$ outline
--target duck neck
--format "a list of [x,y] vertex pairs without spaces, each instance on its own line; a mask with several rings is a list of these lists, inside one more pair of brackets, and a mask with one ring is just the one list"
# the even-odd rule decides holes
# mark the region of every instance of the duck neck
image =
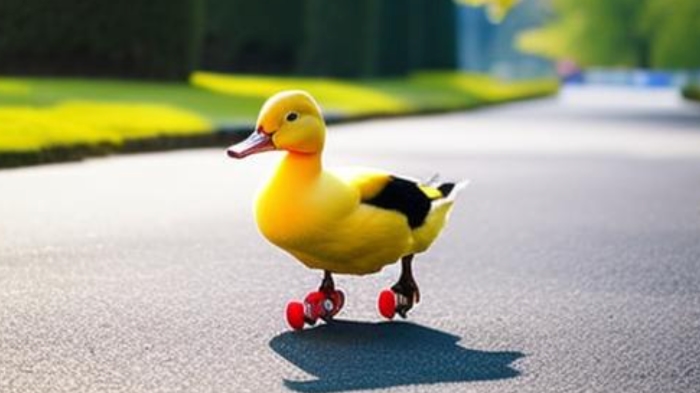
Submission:
[[279,172],[284,178],[293,179],[296,181],[312,181],[318,178],[322,171],[322,161],[320,153],[302,153],[288,152],[280,164]]

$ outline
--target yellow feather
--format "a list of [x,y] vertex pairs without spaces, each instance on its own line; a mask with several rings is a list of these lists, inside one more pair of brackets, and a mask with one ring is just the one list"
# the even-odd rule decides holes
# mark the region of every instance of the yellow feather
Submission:
[[454,203],[450,201],[438,204],[431,210],[424,224],[413,231],[414,244],[411,253],[418,253],[426,251],[435,240],[446,223],[447,217]]
[[419,185],[419,187],[424,194],[430,199],[433,200],[438,199],[443,197],[443,196],[442,192],[438,189],[434,187],[423,185]]
[[367,200],[376,196],[387,184],[391,178],[390,174],[370,169],[358,167],[346,167],[333,170],[334,174],[342,179],[352,187],[356,188],[359,193],[362,200]]

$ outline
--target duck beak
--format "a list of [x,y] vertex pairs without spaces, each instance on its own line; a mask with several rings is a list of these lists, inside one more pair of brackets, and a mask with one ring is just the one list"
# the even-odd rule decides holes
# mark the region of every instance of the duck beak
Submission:
[[269,135],[259,130],[254,132],[245,140],[237,144],[230,146],[227,150],[228,156],[232,158],[241,159],[247,156],[258,153],[273,150],[275,149],[272,139]]

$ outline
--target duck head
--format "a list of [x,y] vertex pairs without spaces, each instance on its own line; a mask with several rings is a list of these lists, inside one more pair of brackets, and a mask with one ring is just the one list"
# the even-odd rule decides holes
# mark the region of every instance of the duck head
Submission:
[[325,125],[320,108],[312,96],[302,90],[279,92],[267,100],[261,109],[257,122],[255,131],[245,140],[228,148],[227,153],[230,157],[239,159],[257,153],[274,150],[284,150],[292,153],[309,154],[319,154],[323,149],[325,138]]

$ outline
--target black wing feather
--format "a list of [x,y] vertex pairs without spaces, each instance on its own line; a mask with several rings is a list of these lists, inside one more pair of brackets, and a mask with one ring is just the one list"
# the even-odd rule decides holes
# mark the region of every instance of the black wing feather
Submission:
[[381,208],[398,211],[407,217],[409,225],[412,229],[419,227],[423,224],[431,208],[431,200],[419,187],[416,183],[408,180],[392,176],[383,189],[375,196],[362,202],[370,205]]

